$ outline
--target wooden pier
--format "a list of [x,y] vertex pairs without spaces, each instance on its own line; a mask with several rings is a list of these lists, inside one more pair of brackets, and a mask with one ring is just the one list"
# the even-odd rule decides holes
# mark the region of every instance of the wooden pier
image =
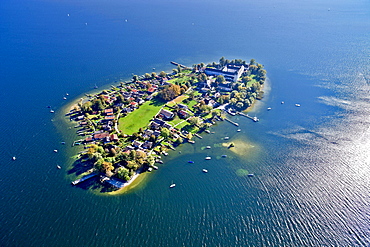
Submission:
[[170,62],[170,63],[176,66],[180,66],[182,68],[187,69],[191,69],[191,68],[186,66],[173,61]]
[[246,117],[254,121],[254,122],[258,122],[260,120],[256,117],[252,117],[247,114],[241,113],[243,112],[238,112],[239,115]]
[[235,122],[234,122],[231,120],[227,118],[225,118],[225,120],[231,123],[236,126],[239,126],[239,124]]
[[98,175],[98,173],[91,173],[87,175],[82,177],[83,178],[78,179],[74,181],[72,181],[72,185],[76,185],[85,181]]

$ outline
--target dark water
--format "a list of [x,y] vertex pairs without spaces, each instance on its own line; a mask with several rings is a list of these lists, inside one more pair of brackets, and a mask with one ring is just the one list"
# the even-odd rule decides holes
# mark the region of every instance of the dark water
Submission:
[[[0,48],[1,102],[0,183],[0,240],[1,246],[296,246],[368,246],[370,242],[370,204],[369,108],[370,2],[363,0],[285,1],[149,1],[35,1],[5,0],[0,3]],[[256,105],[250,114],[258,116],[262,121],[255,123],[242,117],[235,117],[242,131],[226,122],[214,127],[215,134],[206,135],[194,145],[185,145],[165,158],[165,164],[148,178],[143,187],[123,196],[100,196],[86,190],[71,187],[67,168],[72,162],[73,148],[60,145],[60,140],[70,142],[76,138],[72,130],[68,131],[60,118],[62,108],[96,85],[102,87],[135,74],[172,69],[169,62],[173,60],[189,65],[201,62],[217,61],[221,56],[228,58],[255,59],[266,66],[269,78],[266,97]],[[225,135],[237,144],[238,154],[221,146]],[[57,114],[50,114],[47,105],[51,105]],[[178,185],[169,191],[168,186],[173,181]],[[212,161],[203,160],[206,155],[212,155]],[[245,173],[255,173],[254,177],[246,177]],[[68,92],[68,101],[61,99]],[[209,169],[207,174],[200,172],[204,168]],[[64,168],[58,171],[55,165],[60,165]],[[190,158],[195,164],[187,164]],[[210,144],[212,149],[203,149]]]

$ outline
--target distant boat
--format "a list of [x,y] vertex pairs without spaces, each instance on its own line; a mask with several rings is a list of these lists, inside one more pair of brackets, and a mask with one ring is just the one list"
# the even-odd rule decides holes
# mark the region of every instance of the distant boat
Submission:
[[251,173],[246,176],[250,177],[254,177],[254,175],[255,174]]
[[64,97],[63,96],[63,100],[66,100],[68,98]]
[[282,101],[281,104],[284,104],[286,102]]
[[209,171],[206,169],[201,170],[205,173],[207,173]]
[[238,129],[237,132],[240,132],[241,130],[242,129]]
[[157,166],[153,166],[153,169],[158,170],[159,168]]
[[69,93],[66,93],[66,96],[69,96]]
[[257,117],[253,117],[253,121],[256,122],[260,121],[259,120]]
[[173,183],[168,187],[172,188],[176,186],[176,185],[177,184]]
[[302,105],[298,104],[295,104],[296,107],[300,107]]
[[230,138],[227,136],[223,138],[226,140],[228,140]]
[[61,166],[57,165],[57,169],[61,169]]
[[66,143],[64,141],[60,143],[64,145]]
[[273,108],[269,107],[267,109],[268,111],[272,109]]
[[54,113],[54,110],[50,110],[50,113]]
[[54,152],[57,153],[59,151],[55,149]]
[[227,155],[223,155],[220,157],[225,158],[227,157]]
[[211,160],[211,158],[212,157],[208,156],[204,159],[209,160]]
[[51,106],[47,106],[47,108],[51,108]]
[[149,167],[148,170],[148,172],[151,172],[153,170],[152,167]]
[[12,160],[15,161],[16,159],[15,155],[14,157],[13,155]]
[[211,146],[206,146],[207,149],[211,149]]
[[188,161],[188,163],[194,163],[194,161]]

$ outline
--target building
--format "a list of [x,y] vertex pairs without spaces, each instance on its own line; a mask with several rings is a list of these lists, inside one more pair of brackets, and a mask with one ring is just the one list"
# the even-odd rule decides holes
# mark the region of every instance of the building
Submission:
[[232,82],[236,82],[244,71],[245,71],[245,67],[242,65],[230,65],[230,64],[225,66],[221,69],[209,68],[207,67],[204,72],[208,75],[210,76],[210,75],[214,76],[223,75],[225,79],[226,80]]

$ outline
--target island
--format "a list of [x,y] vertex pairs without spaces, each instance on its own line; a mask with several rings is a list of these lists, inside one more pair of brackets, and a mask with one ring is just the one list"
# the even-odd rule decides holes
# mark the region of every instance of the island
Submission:
[[110,191],[121,189],[129,184],[142,173],[158,169],[157,163],[163,163],[160,156],[168,155],[167,151],[185,143],[195,143],[193,137],[209,132],[208,128],[218,121],[226,120],[236,125],[233,121],[227,118],[226,114],[234,115],[240,114],[250,118],[254,121],[259,120],[241,112],[252,106],[256,99],[261,99],[263,95],[262,87],[266,79],[266,70],[252,58],[249,63],[240,59],[229,60],[222,57],[218,63],[214,62],[209,64],[199,63],[190,67],[174,62],[170,63],[177,67],[170,73],[162,71],[157,75],[154,71],[140,76],[134,75],[132,79],[95,94],[88,94],[72,107],[66,115],[70,120],[76,122],[77,134],[82,137],[71,145],[84,147],[78,154],[74,166],[78,171],[72,185],[78,185],[94,177]]

